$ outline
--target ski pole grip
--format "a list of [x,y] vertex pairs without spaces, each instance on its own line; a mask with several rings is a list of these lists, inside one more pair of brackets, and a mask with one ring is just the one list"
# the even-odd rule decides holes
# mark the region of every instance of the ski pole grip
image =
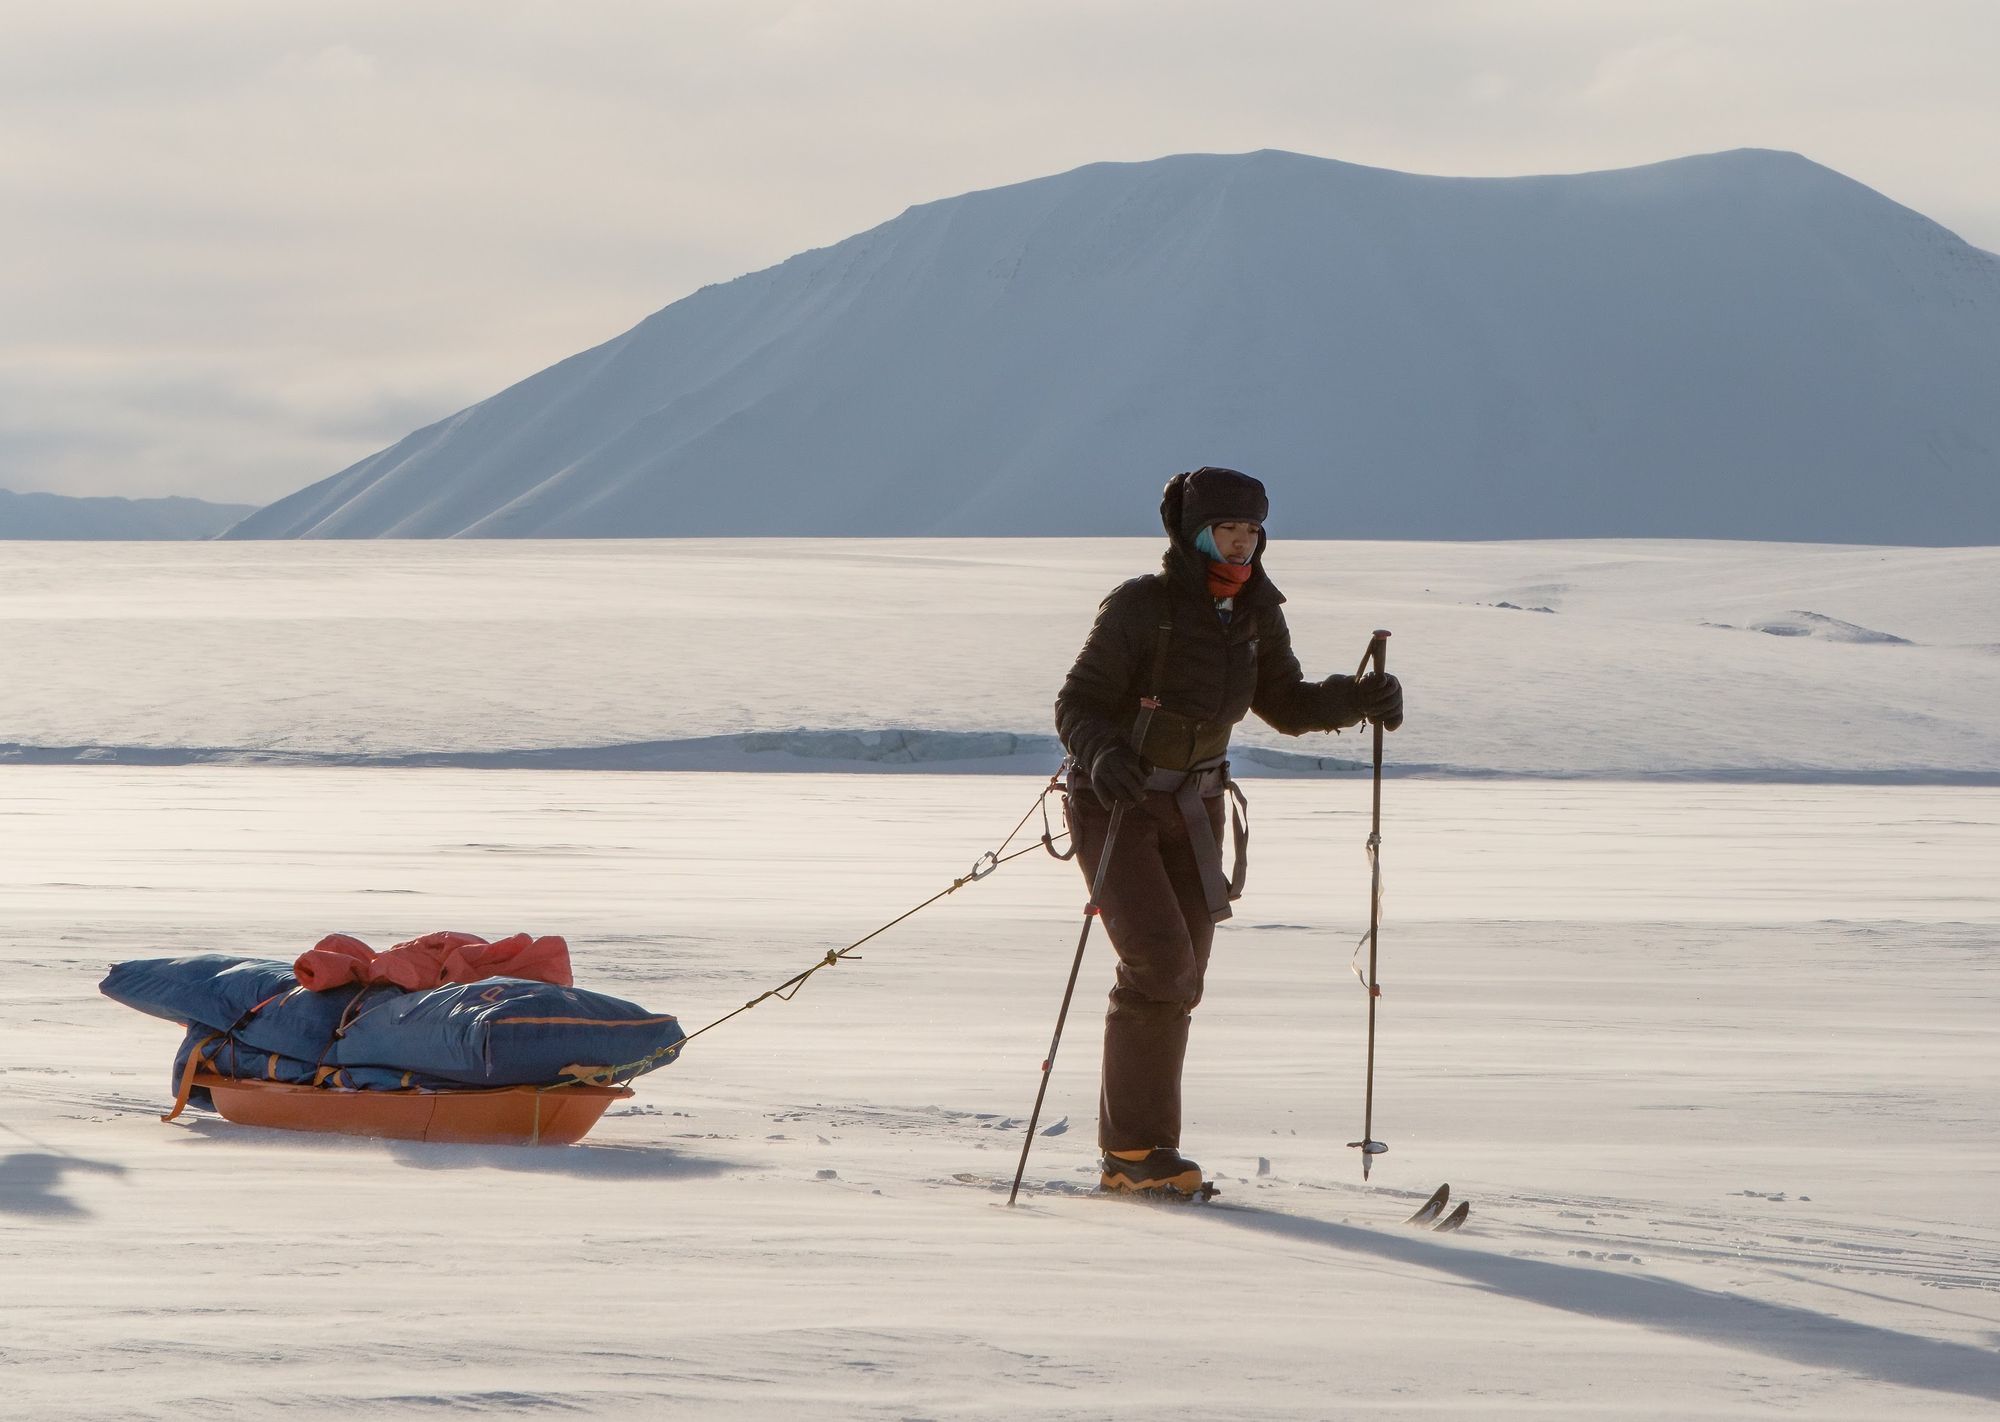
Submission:
[[1373,670],[1378,673],[1386,673],[1386,643],[1391,634],[1387,629],[1376,629],[1373,633],[1355,674],[1359,678],[1368,674],[1372,665]]

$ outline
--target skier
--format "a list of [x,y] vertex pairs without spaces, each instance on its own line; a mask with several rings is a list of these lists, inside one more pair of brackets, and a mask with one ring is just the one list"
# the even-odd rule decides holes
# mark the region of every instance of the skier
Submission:
[[[1221,850],[1225,795],[1243,798],[1228,776],[1227,751],[1232,727],[1250,710],[1283,734],[1336,730],[1370,719],[1393,731],[1403,720],[1401,684],[1388,674],[1304,680],[1280,605],[1285,600],[1262,569],[1268,499],[1262,482],[1232,469],[1208,467],[1177,475],[1166,485],[1160,511],[1169,541],[1161,572],[1131,579],[1108,595],[1055,701],[1056,727],[1071,764],[1066,805],[1086,882],[1094,881],[1115,805],[1126,806],[1097,906],[1120,962],[1106,1015],[1099,1116],[1102,1189],[1194,1197],[1204,1186],[1200,1167],[1180,1154],[1182,1070],[1192,1011],[1201,999],[1214,928],[1242,889],[1244,837],[1239,817],[1234,872],[1224,878]],[[1132,744],[1140,723],[1145,743]]]

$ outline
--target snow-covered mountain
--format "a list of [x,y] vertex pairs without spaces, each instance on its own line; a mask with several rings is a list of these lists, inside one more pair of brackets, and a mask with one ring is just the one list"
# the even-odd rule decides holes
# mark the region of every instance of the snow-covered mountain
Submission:
[[1939,544],[2000,543],[2000,260],[1860,184],[1794,154],[1749,149],[1597,174],[1491,179],[1422,177],[1276,151],[1104,165],[916,207],[874,230],[677,301],[612,341],[566,360],[244,520],[231,537],[1144,533],[1166,476],[1206,462],[1248,468],[1274,486],[1274,528],[1288,536],[1476,538],[1626,535]]
[[254,511],[255,505],[222,504],[182,497],[131,499],[115,497],[75,497],[44,493],[15,493],[0,488],[0,540],[178,540],[211,538]]

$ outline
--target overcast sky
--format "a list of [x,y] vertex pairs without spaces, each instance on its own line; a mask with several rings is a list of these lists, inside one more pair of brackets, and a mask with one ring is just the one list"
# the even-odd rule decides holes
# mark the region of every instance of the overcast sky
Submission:
[[0,0],[0,488],[267,501],[326,475],[409,432],[626,327],[682,295],[884,221],[908,205],[1105,160],[1274,147],[1415,172],[1479,175],[1580,171],[1742,146],[1793,148],[1935,218],[1982,248],[2000,248],[2000,0],[1237,0],[1229,4],[1144,0],[649,0]]

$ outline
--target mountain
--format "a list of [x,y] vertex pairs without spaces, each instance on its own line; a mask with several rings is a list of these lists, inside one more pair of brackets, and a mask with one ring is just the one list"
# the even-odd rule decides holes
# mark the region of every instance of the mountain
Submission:
[[1418,176],[1274,151],[1103,165],[915,207],[881,227],[677,301],[637,325],[244,520],[229,537],[1073,534],[1148,533],[1160,485],[1176,470],[1213,462],[1251,470],[1271,483],[1279,536],[1486,538],[1623,535],[1931,544],[2000,543],[2000,260],[1856,182],[1791,153],[1746,149],[1603,173],[1491,179]]
[[254,512],[257,506],[213,503],[185,497],[130,499],[115,497],[74,497],[43,493],[14,493],[0,488],[0,540],[196,540],[214,537]]

